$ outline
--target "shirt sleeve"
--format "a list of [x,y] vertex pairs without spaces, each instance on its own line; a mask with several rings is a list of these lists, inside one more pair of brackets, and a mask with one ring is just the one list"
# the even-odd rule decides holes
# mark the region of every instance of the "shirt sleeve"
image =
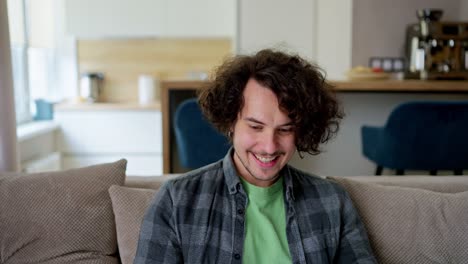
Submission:
[[340,245],[334,263],[357,263],[362,264],[373,263],[377,263],[371,249],[365,228],[359,216],[357,211],[352,203],[352,201],[348,194],[343,190],[342,214],[341,212],[343,227],[340,236]]
[[170,191],[170,181],[161,187],[146,212],[141,226],[140,233],[134,264],[179,263],[183,263],[182,253],[177,233],[177,229],[172,216],[173,214],[174,203]]

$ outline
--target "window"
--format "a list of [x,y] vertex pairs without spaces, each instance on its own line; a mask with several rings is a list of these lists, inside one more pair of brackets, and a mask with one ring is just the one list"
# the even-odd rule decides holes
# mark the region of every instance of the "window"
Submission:
[[27,64],[28,59],[27,54],[27,38],[26,34],[24,1],[12,0],[7,0],[11,48],[12,65],[13,77],[14,93],[16,112],[16,119],[18,124],[24,123],[31,120],[31,116],[29,102],[29,86]]
[[14,94],[16,113],[16,119],[18,124],[24,123],[31,120],[31,116],[29,100],[28,74],[27,71],[27,56],[26,47],[23,45],[16,45],[12,44],[11,50],[12,62],[13,80],[14,90]]
[[55,34],[54,15],[55,5],[59,1],[51,0],[7,0],[10,35],[13,77],[15,104],[17,125],[31,121],[33,118],[35,108],[34,104],[34,100],[39,99],[57,99],[55,79],[59,77],[57,74],[56,59],[57,50],[55,47]]

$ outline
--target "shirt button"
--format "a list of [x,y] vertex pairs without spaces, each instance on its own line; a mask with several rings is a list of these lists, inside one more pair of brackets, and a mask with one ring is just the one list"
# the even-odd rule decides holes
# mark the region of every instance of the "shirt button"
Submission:
[[238,260],[241,258],[241,255],[236,253],[235,255],[234,253],[234,257],[237,261]]
[[244,214],[244,210],[242,209],[238,209],[237,212],[238,214],[243,215]]

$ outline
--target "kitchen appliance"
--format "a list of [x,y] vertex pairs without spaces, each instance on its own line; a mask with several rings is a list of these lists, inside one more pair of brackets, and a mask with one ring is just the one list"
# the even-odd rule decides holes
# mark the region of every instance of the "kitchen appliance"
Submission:
[[409,24],[406,31],[406,52],[407,68],[405,74],[405,78],[416,79],[457,79],[464,80],[468,79],[468,22],[441,22],[440,19],[444,11],[437,9],[420,9],[416,13],[420,23]]
[[80,84],[80,95],[81,99],[87,102],[91,103],[100,101],[100,97],[102,93],[102,85],[104,79],[104,75],[102,73],[90,72],[86,72],[88,73],[84,73],[81,75]]

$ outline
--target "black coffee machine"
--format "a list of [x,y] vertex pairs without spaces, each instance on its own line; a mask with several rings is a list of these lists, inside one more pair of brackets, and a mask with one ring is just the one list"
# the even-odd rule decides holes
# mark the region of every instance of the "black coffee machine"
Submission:
[[443,79],[468,80],[468,22],[441,22],[440,19],[444,11],[437,9],[423,9],[416,11],[419,23],[408,25],[406,34],[406,51],[407,69],[405,73],[405,78],[412,79],[434,80]]

